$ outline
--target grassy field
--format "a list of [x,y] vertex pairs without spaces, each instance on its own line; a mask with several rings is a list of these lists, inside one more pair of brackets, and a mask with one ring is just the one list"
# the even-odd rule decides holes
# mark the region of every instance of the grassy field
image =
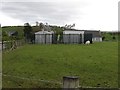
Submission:
[[[39,88],[46,87],[61,87],[61,84],[57,84],[57,82],[62,82],[62,77],[65,76],[79,76],[80,78],[80,85],[84,86],[88,86],[97,87],[97,86],[104,87],[117,87],[118,79],[118,74],[118,43],[116,42],[104,42],[100,43],[96,43],[86,46],[88,45],[78,45],[80,44],[72,45],[65,45],[61,44],[57,45],[37,45],[39,44],[33,45],[27,45],[20,47],[17,49],[10,52],[4,53],[3,54],[3,88],[18,87],[24,88],[28,87],[32,87],[36,88],[41,87]],[[39,79],[44,80],[52,81],[55,83],[43,82],[39,81]],[[22,79],[14,76],[17,76],[31,79],[32,80]]]

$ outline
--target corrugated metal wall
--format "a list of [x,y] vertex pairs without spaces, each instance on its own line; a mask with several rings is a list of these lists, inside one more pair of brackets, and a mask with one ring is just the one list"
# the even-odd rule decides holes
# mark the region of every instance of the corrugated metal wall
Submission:
[[82,35],[80,34],[63,34],[63,43],[68,44],[78,44],[82,43]]
[[36,43],[45,44],[53,44],[51,43],[55,44],[59,43],[72,44],[76,44],[85,43],[88,39],[92,44],[92,42],[96,41],[94,42],[98,41],[98,42],[102,41],[101,37],[96,37],[99,36],[99,32],[97,31],[72,31],[68,30],[70,31],[63,31],[63,34],[59,35],[54,33],[55,32],[41,31],[36,33],[35,36],[35,41]]
[[52,34],[36,34],[35,37],[35,43],[44,44],[53,44],[51,43],[55,44],[59,43],[70,44],[79,44],[84,43],[88,40],[89,40],[91,44],[92,42],[92,34],[83,34],[85,35],[81,34],[66,34],[60,35],[60,39],[58,41],[58,35]]
[[52,34],[36,34],[35,37],[35,43],[44,44],[51,44],[52,42]]
[[60,40],[58,41],[57,37],[58,39],[57,35],[53,34],[36,34],[35,37],[35,43],[44,44],[52,44],[53,43],[54,44],[59,43],[72,44],[78,44],[82,43],[82,35],[80,34],[64,34],[60,36]]

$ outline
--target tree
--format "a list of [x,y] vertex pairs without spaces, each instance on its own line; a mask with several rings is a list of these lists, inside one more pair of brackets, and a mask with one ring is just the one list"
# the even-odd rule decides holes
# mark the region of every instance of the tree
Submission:
[[31,40],[32,32],[32,28],[29,23],[25,23],[24,26],[24,35],[26,42],[30,42]]
[[71,28],[75,27],[75,23],[74,23],[71,25],[72,24],[68,25],[66,23],[65,28],[69,29],[73,29]]
[[105,36],[103,36],[102,38],[103,42],[105,40]]
[[45,24],[41,23],[39,25],[41,31],[45,30],[44,29],[44,25]]
[[2,41],[6,41],[9,40],[9,36],[8,36],[7,32],[3,31],[2,32]]
[[36,21],[36,26],[39,26],[39,22]]
[[116,38],[115,36],[112,37],[114,41]]

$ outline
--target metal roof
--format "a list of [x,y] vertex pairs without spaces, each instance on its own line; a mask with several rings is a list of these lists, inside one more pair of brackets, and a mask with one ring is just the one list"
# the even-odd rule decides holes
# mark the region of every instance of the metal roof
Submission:
[[51,31],[40,31],[38,32],[34,33],[36,34],[53,34],[55,32]]

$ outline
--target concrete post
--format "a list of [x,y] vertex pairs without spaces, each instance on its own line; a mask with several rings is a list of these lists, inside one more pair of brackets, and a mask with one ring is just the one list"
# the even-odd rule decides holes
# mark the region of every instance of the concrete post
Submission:
[[82,42],[84,45],[84,34],[82,34]]
[[79,88],[79,78],[74,76],[64,76],[63,79],[63,89],[66,89],[64,90],[72,88],[74,89],[75,88]]

